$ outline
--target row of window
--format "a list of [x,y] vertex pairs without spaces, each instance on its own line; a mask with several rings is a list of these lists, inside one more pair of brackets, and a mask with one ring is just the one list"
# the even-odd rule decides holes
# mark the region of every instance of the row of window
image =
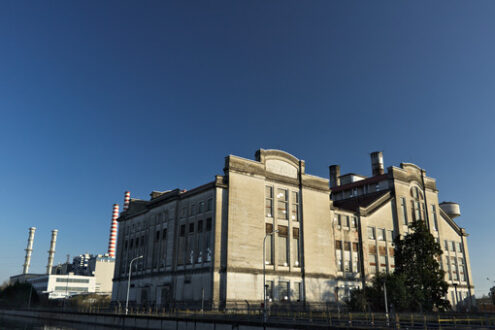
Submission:
[[392,230],[387,230],[382,228],[368,227],[367,230],[368,235],[368,239],[371,240],[386,241],[390,243],[393,243],[394,235],[394,231]]
[[[270,265],[274,263],[274,252],[276,253],[277,263],[280,266],[289,266],[289,258],[290,258],[294,267],[300,267],[300,257],[299,234],[299,228],[292,228],[292,236],[289,244],[288,226],[277,226],[278,231],[277,236],[272,235],[268,235],[266,239],[265,254],[265,263]],[[266,223],[266,233],[268,234],[273,232],[273,224]]]
[[359,247],[357,242],[352,242],[336,240],[335,244],[336,254],[336,260],[337,270],[345,272],[359,273]]
[[276,299],[280,301],[300,301],[301,297],[301,282],[293,282],[292,284],[288,281],[278,281],[277,285],[278,286],[274,287],[274,281],[266,281],[266,295],[269,302]]
[[56,277],[56,282],[73,283],[89,283],[89,279],[82,279],[66,278],[62,278],[58,277],[57,279]]
[[[426,208],[425,203],[421,203],[420,201],[415,200],[411,200],[411,219],[416,220],[426,220]],[[400,197],[400,206],[402,214],[402,225],[408,225],[408,215],[406,201],[405,197]],[[436,205],[431,204],[431,211],[433,223],[432,223],[434,231],[438,231],[438,225]]]
[[446,256],[445,258],[445,262],[447,266],[447,270],[446,272],[449,280],[466,282],[466,266],[463,258],[459,258]]
[[453,241],[444,240],[444,247],[445,251],[449,251],[455,253],[455,252],[462,253],[463,251],[463,247],[461,242],[457,242]]
[[197,214],[202,214],[202,213],[211,211],[213,207],[213,200],[214,199],[210,198],[206,201],[206,204],[205,201],[201,201],[197,204],[193,203],[192,202],[189,208],[186,206],[183,207],[181,213],[181,218],[184,218],[188,216],[193,216]]
[[[274,187],[270,186],[265,186],[265,217],[275,217],[279,219],[288,220],[290,215],[290,219],[294,221],[299,221],[300,216],[299,213],[299,208],[300,200],[298,192],[290,191],[290,204],[289,201],[289,189],[277,188],[276,190],[277,194],[274,197]],[[275,216],[274,204],[276,201],[276,214]],[[289,211],[289,203],[290,205],[290,214]]]
[[386,256],[388,255],[383,255],[369,254],[368,257],[369,265],[368,269],[370,274],[375,274],[378,272],[382,273],[385,272],[393,272],[395,268],[395,257],[392,255]]
[[178,248],[178,259],[177,261],[178,265],[191,264],[198,264],[211,261],[211,241],[212,219],[210,217],[204,221],[200,220],[196,223],[182,224],[179,229]]
[[55,291],[73,292],[88,292],[88,288],[86,287],[72,287],[60,286],[55,286]]
[[358,220],[356,216],[343,215],[339,214],[335,214],[334,221],[334,223],[337,227],[339,229],[344,226],[344,229],[355,228],[353,229],[357,228]]

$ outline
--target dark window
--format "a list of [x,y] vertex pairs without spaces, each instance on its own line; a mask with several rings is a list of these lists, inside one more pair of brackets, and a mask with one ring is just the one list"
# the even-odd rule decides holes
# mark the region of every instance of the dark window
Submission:
[[180,230],[180,236],[183,236],[181,237],[185,236],[185,225],[181,225]]
[[156,234],[156,241],[158,241],[160,237],[160,231],[157,231]]
[[202,232],[203,230],[203,222],[202,220],[198,222],[198,232]]
[[212,227],[212,219],[210,218],[209,217],[206,221],[206,231],[211,231]]
[[167,229],[163,229],[162,238],[164,241],[166,239],[167,233]]
[[144,236],[142,236],[141,239],[141,246],[144,246]]
[[189,233],[194,233],[194,223],[190,223],[189,226]]

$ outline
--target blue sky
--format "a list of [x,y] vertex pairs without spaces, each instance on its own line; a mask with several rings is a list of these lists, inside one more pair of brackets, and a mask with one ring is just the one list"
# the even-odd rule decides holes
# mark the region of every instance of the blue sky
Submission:
[[456,222],[467,229],[473,275],[478,294],[488,292],[489,280],[495,281],[495,253],[492,244],[495,224],[491,210],[494,183],[495,61],[495,2],[485,1],[470,2],[444,1],[310,1],[182,1],[178,2],[70,1],[0,1],[0,229],[0,282],[21,271],[29,226],[37,226],[31,272],[44,272],[51,229],[59,229],[55,262],[63,262],[67,254],[106,253],[113,202],[122,203],[124,190],[130,190],[133,197],[147,198],[152,190],[195,187],[222,173],[224,157],[231,153],[251,159],[258,148],[279,148],[306,160],[307,172],[328,178],[328,165],[338,163],[343,171],[370,175],[369,151],[383,150],[386,166],[407,162],[416,163],[437,179],[440,200],[460,202],[462,215]]

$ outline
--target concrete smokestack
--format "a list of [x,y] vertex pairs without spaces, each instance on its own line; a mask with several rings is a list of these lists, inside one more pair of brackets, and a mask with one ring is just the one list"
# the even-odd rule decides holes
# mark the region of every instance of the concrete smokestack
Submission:
[[371,158],[372,170],[372,176],[380,175],[384,174],[384,169],[383,156],[382,152],[373,152],[370,154]]
[[125,194],[124,202],[123,211],[127,211],[128,207],[129,207],[130,199],[130,192],[128,191],[126,191]]
[[50,248],[48,252],[48,259],[47,270],[46,274],[50,275],[52,270],[53,263],[55,251],[56,242],[58,230],[54,229],[53,231],[52,229],[52,234],[51,239]]
[[340,166],[338,165],[332,165],[330,166],[329,167],[330,183],[330,187],[332,188],[338,186],[340,186]]
[[111,225],[109,242],[108,249],[108,255],[113,258],[115,258],[115,250],[117,234],[117,221],[119,210],[119,205],[114,203],[113,207],[112,220]]
[[27,247],[25,250],[26,252],[25,258],[25,262],[23,266],[23,274],[27,274],[29,270],[31,258],[32,250],[36,228],[35,227],[31,227],[30,229],[29,227],[29,233]]

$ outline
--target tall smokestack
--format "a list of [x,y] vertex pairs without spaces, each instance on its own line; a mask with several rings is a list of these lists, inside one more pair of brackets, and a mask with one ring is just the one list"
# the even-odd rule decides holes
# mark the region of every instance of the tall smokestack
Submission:
[[113,258],[115,258],[115,251],[117,232],[117,221],[119,210],[119,205],[114,203],[113,207],[112,220],[111,225],[109,242],[108,249],[108,255]]
[[130,199],[130,192],[128,191],[126,191],[125,194],[124,202],[123,211],[127,211],[128,207],[129,207]]
[[55,251],[56,241],[58,230],[54,229],[53,231],[52,229],[52,234],[51,239],[50,248],[48,252],[48,261],[46,274],[50,275],[52,270],[53,263]]
[[23,266],[23,274],[27,274],[29,270],[31,258],[32,250],[36,228],[35,227],[31,227],[30,229],[29,227],[29,233],[27,247],[25,250],[26,252],[25,258],[25,262]]
[[338,165],[333,165],[329,166],[330,183],[330,187],[332,188],[340,185],[340,166]]
[[373,152],[370,154],[371,158],[372,170],[372,176],[380,175],[384,174],[384,169],[383,156],[382,152]]

